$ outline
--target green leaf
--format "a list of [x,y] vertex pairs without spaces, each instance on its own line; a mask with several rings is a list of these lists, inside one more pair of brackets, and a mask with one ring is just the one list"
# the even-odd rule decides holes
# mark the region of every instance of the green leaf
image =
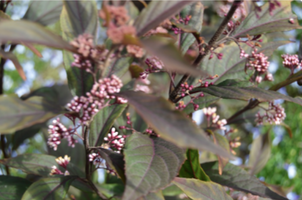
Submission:
[[126,183],[126,188],[123,196],[123,200],[130,200],[137,199],[141,197],[145,196],[150,192],[155,191],[168,185],[177,174],[185,158],[184,151],[175,145],[160,138],[150,138],[146,135],[138,133],[134,133],[127,138],[124,151],[125,157],[126,174],[127,178]]
[[73,97],[67,85],[54,85],[50,87],[42,87],[35,90],[29,93],[22,96],[21,97],[22,100],[25,100],[31,97],[36,96],[44,97],[47,101],[52,102],[52,103],[60,106],[65,107],[67,103],[69,103],[72,99]]
[[[25,173],[38,175],[43,176],[48,176],[52,169],[52,166],[56,166],[58,168],[63,170],[60,170],[64,173],[63,168],[59,167],[59,165],[55,162],[56,157],[48,155],[42,154],[23,154],[16,157],[7,159],[8,160],[1,160],[0,163],[10,167],[19,169],[25,172]],[[67,166],[67,170],[69,171],[71,175],[78,175],[83,177],[83,172],[79,170],[77,166],[76,166],[71,163],[70,162]]]
[[179,178],[178,177],[173,180],[173,183],[183,190],[184,193],[189,197],[193,199],[203,200],[207,200],[211,199],[216,200],[233,200],[230,196],[226,194],[225,190],[222,186],[212,182],[207,182],[195,179],[191,179]]
[[128,99],[129,104],[133,106],[137,112],[145,121],[149,125],[154,129],[157,134],[161,137],[169,141],[174,143],[179,146],[184,148],[188,148],[204,150],[210,151],[214,153],[222,156],[231,158],[232,156],[225,151],[220,147],[211,142],[203,131],[180,111],[176,110],[174,105],[166,99],[139,92],[126,91],[119,94]]
[[26,77],[22,67],[18,60],[18,58],[11,52],[6,52],[2,50],[0,50],[0,57],[4,58],[5,59],[11,60],[19,74],[21,78],[25,81],[26,79]]
[[101,148],[97,150],[98,151],[102,158],[105,159],[106,162],[110,167],[112,169],[116,172],[123,182],[125,182],[126,178],[125,177],[125,165],[124,158],[122,154],[116,153],[110,150]]
[[122,196],[124,189],[124,185],[115,183],[110,183],[112,184],[104,184],[96,185],[96,186],[100,192],[106,196],[108,198],[116,196]]
[[163,195],[166,196],[174,196],[179,195],[183,193],[182,190],[175,185],[174,184],[170,184],[170,185],[162,190]]
[[13,134],[13,138],[12,142],[13,146],[13,150],[15,150],[27,139],[31,138],[39,132],[41,128],[46,126],[46,124],[44,123],[39,123],[41,124],[36,124],[34,125],[21,130],[17,131]]
[[157,191],[159,192],[155,192],[149,193],[145,198],[144,196],[143,200],[165,200],[165,199],[161,191]]
[[268,131],[264,134],[259,136],[253,141],[249,157],[248,165],[250,168],[250,174],[252,174],[253,175],[258,173],[266,164],[270,157],[271,153],[271,143],[269,135],[269,131]]
[[301,79],[302,79],[302,71],[300,71],[292,75],[285,80],[272,86],[271,86],[269,90],[273,90],[276,91],[283,87],[288,85],[292,83]]
[[[183,17],[183,18],[189,15],[191,16],[191,18],[188,24],[190,26],[195,28],[197,33],[199,33],[201,32],[203,19],[204,7],[201,2],[197,2],[195,3],[194,3],[185,7],[181,13],[181,17]],[[181,46],[181,50],[182,54],[185,54],[189,48],[196,40],[196,38],[190,33],[182,33],[181,36],[180,42]]]
[[0,96],[0,129],[2,133],[13,133],[18,130],[40,123],[44,122],[53,117],[57,116],[57,115],[65,112],[62,107],[59,106],[48,101],[44,98],[40,97],[32,97],[24,101],[23,101],[13,94],[12,96]]
[[232,188],[236,190],[244,191],[244,192],[263,197],[267,197],[278,200],[287,200],[287,198],[281,196],[275,193],[263,184],[255,176],[251,176],[250,174],[240,167],[229,163],[225,166],[223,170],[222,175],[219,175],[218,170],[218,162],[212,162],[208,163],[205,163],[201,165],[204,170],[213,182]]
[[149,3],[149,4],[139,15],[134,23],[134,27],[135,27],[137,32],[137,36],[142,36],[150,30],[157,27],[161,22],[175,14],[178,11],[187,4],[191,2],[192,1],[175,1],[171,2],[167,1],[153,1]]
[[45,178],[40,179],[32,184],[24,194],[22,198],[22,200],[38,200],[42,199],[45,200],[64,199],[68,191],[70,184],[77,178],[74,176],[63,176],[65,177]]
[[224,86],[218,87],[220,86],[210,86],[207,88],[198,88],[191,91],[201,91],[221,98],[230,99],[246,100],[247,101],[253,98],[255,98],[259,100],[260,101],[272,101],[277,99],[281,99],[292,102],[302,105],[302,99],[298,98],[293,98],[274,91],[262,89],[263,88],[253,87],[242,87]]
[[94,116],[90,124],[89,141],[90,146],[100,146],[103,142],[104,137],[106,136],[113,124],[116,118],[118,118],[124,110],[126,108],[127,104],[114,104],[116,105],[109,106],[102,109]]
[[[225,80],[230,79],[243,80],[247,80],[250,76],[251,70],[246,73],[245,70],[246,58],[240,58],[240,51],[237,45],[233,41],[232,43],[222,48],[219,48],[214,51],[217,53],[222,53],[223,57],[221,60],[217,59],[209,59],[210,54],[204,58],[200,65],[200,68],[213,76],[217,74],[218,78],[214,79],[214,83],[219,83]],[[290,41],[275,41],[263,43],[261,48],[258,48],[258,51],[263,53],[267,56],[272,55],[273,51],[280,46],[290,43]],[[248,54],[251,54],[252,48],[247,45],[241,44],[242,49]]]
[[[96,38],[97,25],[98,21],[97,12],[97,7],[95,1],[88,1],[81,0],[77,1],[64,1],[62,12],[60,17],[60,21],[61,25],[62,35],[65,40],[70,41],[77,37],[81,34],[88,33],[92,35]],[[72,54],[66,51],[63,51],[63,59],[65,68],[67,72],[68,85],[71,90],[73,95],[81,96],[86,94],[86,92],[90,91],[93,81],[92,75],[84,70],[75,67],[71,67],[71,64],[74,60]]]
[[133,61],[133,57],[122,57],[120,58],[116,58],[109,67],[106,68],[104,73],[105,77],[108,77],[114,74],[120,78],[122,79],[123,85],[128,84],[126,83],[130,82],[131,78],[130,73],[128,77],[127,78],[127,73],[130,65]]
[[205,72],[197,69],[189,64],[189,62],[185,60],[181,54],[181,53],[170,39],[165,39],[157,37],[151,37],[149,38],[141,41],[147,51],[153,55],[158,57],[162,62],[163,60],[164,65],[163,67],[168,71],[170,71],[182,74],[187,74],[191,75],[195,77],[208,77],[208,74]]
[[0,33],[0,43],[4,43],[8,42],[15,43],[21,43],[21,42],[37,44],[43,45],[54,48],[63,49],[70,51],[75,51],[74,47],[71,46],[68,42],[64,40],[59,36],[55,34],[49,30],[43,27],[43,26],[33,22],[22,20],[5,20],[0,23],[0,29],[2,30]]
[[21,199],[24,193],[28,188],[31,184],[31,182],[23,178],[10,176],[5,176],[1,175],[0,178],[0,192],[1,200],[14,200]]
[[182,166],[179,172],[179,177],[188,178],[194,178],[205,181],[211,181],[210,179],[203,170],[200,165],[199,159],[199,155],[198,150],[196,150],[188,149],[186,155],[187,153],[187,159],[183,165]]
[[60,16],[63,4],[62,1],[31,1],[28,9],[23,17],[23,19],[31,21],[36,22],[44,26],[46,26],[54,23],[58,21]]
[[[239,27],[237,27],[231,37],[246,37],[247,34],[252,35],[256,35],[274,32],[280,32],[300,28],[296,15],[293,14],[291,10],[291,1],[280,1],[281,7],[276,6],[276,9],[272,10],[272,15],[270,15],[269,8],[269,3],[264,4],[261,8],[261,12],[251,12],[244,20]],[[290,19],[293,19],[294,23],[289,22]]]

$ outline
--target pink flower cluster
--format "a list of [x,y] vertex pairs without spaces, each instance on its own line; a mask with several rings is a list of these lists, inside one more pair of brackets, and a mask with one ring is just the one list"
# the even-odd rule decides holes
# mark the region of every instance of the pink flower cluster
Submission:
[[207,107],[209,108],[203,108],[202,110],[205,115],[207,118],[208,122],[208,126],[217,127],[217,128],[222,130],[226,130],[225,124],[226,126],[227,122],[225,119],[219,120],[220,116],[216,114],[217,109],[215,108],[217,107],[210,108],[212,107]]
[[62,175],[64,174],[65,176],[70,174],[69,173],[67,169],[67,165],[68,165],[70,161],[70,156],[69,158],[66,154],[64,157],[65,158],[60,157],[56,159],[56,163],[57,162],[59,166],[63,167],[65,170],[65,172],[64,173],[54,165],[53,167],[52,165],[52,171],[51,169],[50,175]]
[[91,73],[94,71],[93,66],[95,62],[104,62],[107,54],[108,50],[102,47],[95,47],[94,44],[93,40],[93,36],[89,34],[82,34],[77,37],[77,38],[70,42],[71,45],[77,48],[77,54],[73,54],[74,58],[74,60],[71,65],[71,66],[83,69]]
[[145,61],[146,64],[148,68],[144,71],[145,72],[140,73],[140,78],[144,79],[148,77],[147,76],[151,73],[159,72],[163,67],[164,66],[163,62],[156,57],[157,56],[151,56],[153,57],[148,57]]
[[[192,16],[191,15],[187,15],[186,17],[178,19],[177,22],[178,23],[186,25],[188,24]],[[176,35],[181,33],[182,32],[181,28],[176,27],[172,27],[171,29]]]
[[279,124],[285,119],[286,115],[286,114],[283,107],[282,108],[280,104],[274,104],[273,102],[269,102],[269,106],[268,109],[266,109],[264,114],[262,116],[259,111],[256,115],[255,123],[256,121],[257,125],[261,125],[264,123],[262,122],[267,122],[271,124],[273,123],[278,124]]
[[120,152],[124,146],[126,135],[119,135],[115,128],[114,127],[111,129],[111,133],[108,133],[107,137],[104,138],[105,143],[107,143],[109,147],[110,148],[114,151],[118,153],[120,153]]
[[104,22],[103,26],[104,26],[108,27],[107,32],[108,37],[112,40],[113,43],[118,44],[122,43],[125,35],[129,35],[134,36],[136,35],[136,29],[132,26],[126,25],[129,19],[129,17],[127,13],[127,11],[124,6],[113,6],[105,5],[99,12],[99,17],[104,20]]
[[109,78],[100,79],[100,80],[94,84],[90,92],[86,93],[87,97],[82,96],[80,97],[74,97],[74,98],[68,105],[67,103],[67,108],[72,111],[79,113],[80,113],[81,110],[83,114],[78,116],[78,119],[79,117],[81,123],[87,123],[93,116],[95,114],[101,109],[104,107],[106,107],[111,99],[116,99],[116,103],[120,104],[127,103],[126,99],[120,97],[116,97],[116,94],[120,92],[120,90],[123,85],[121,81],[117,76],[113,75]]
[[302,66],[302,62],[299,61],[298,55],[289,55],[285,54],[281,56],[283,59],[283,63],[284,67],[289,68],[291,70],[291,74],[293,74],[295,69],[298,68],[300,68]]
[[68,142],[68,146],[74,147],[77,142],[73,137],[76,132],[75,129],[69,128],[68,129],[61,123],[59,118],[55,119],[57,120],[53,120],[52,125],[49,125],[49,129],[48,130],[49,136],[47,144],[52,148],[55,150],[57,150],[58,145],[61,143],[61,139],[66,138]]
[[[263,77],[260,75],[265,75],[264,78],[264,80],[272,81],[273,79],[273,78],[272,74],[268,73],[268,69],[270,62],[268,61],[268,57],[266,56],[262,53],[258,53],[256,47],[253,52],[252,50],[252,55],[248,56],[248,61],[246,64],[246,68],[251,69],[253,69],[258,73],[255,80],[258,84],[259,83],[263,80]],[[246,56],[246,54],[244,54],[245,53],[241,51],[241,55],[242,53],[245,58]]]

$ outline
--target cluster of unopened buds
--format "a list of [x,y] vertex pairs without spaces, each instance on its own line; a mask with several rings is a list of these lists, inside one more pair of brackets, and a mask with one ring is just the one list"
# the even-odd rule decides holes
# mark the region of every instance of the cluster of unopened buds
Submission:
[[71,65],[71,66],[86,70],[87,72],[92,73],[93,73],[94,69],[93,68],[95,62],[104,62],[108,53],[108,50],[103,47],[97,47],[94,45],[93,36],[89,34],[86,33],[79,36],[69,43],[77,49],[77,54],[73,54],[74,58],[74,60]]
[[229,142],[230,151],[235,155],[236,155],[236,151],[235,153],[234,149],[239,147],[241,145],[240,138],[241,137],[237,137],[233,138],[235,137],[231,136],[239,130],[230,128],[229,130],[225,130],[225,136],[226,138]]
[[[192,16],[191,15],[187,15],[186,17],[178,19],[177,22],[181,24],[188,25],[189,22]],[[181,33],[182,32],[181,28],[176,27],[172,27],[171,29],[176,35]]]
[[89,154],[89,162],[93,162],[93,164],[94,164],[96,168],[106,169],[108,172],[109,173],[113,175],[116,175],[115,171],[110,168],[105,161],[101,156],[99,153],[94,153],[96,152]]
[[285,54],[281,56],[283,59],[283,63],[284,67],[289,68],[291,70],[291,74],[293,74],[295,69],[298,68],[300,68],[302,66],[302,62],[299,61],[298,55],[289,55]]
[[95,114],[101,109],[107,106],[110,100],[115,99],[116,103],[120,104],[127,103],[127,100],[123,98],[119,97],[115,95],[120,92],[120,90],[123,85],[121,81],[117,76],[113,75],[109,78],[107,78],[101,79],[93,85],[91,91],[86,94],[87,97],[82,96],[80,97],[74,97],[74,98],[67,106],[68,109],[77,113],[83,112],[82,113],[80,117],[80,115],[76,116],[79,118],[81,123],[85,123],[89,121],[93,116]]
[[227,122],[225,119],[219,120],[220,116],[216,114],[217,109],[215,108],[217,107],[210,108],[212,107],[207,107],[209,108],[203,108],[202,110],[205,115],[207,119],[208,127],[215,127],[222,130],[226,130],[225,124],[226,126]]
[[[258,53],[256,48],[252,51],[252,55],[249,55],[247,58],[246,68],[253,70],[253,69],[256,71],[257,75],[255,79],[256,82],[258,83],[262,82],[262,80],[272,81],[273,79],[273,75],[269,73],[268,74],[268,69],[270,62],[268,61],[268,57],[266,56],[262,53]],[[241,56],[246,57],[246,55],[242,49],[241,52]],[[263,80],[263,77],[260,75],[265,75]]]
[[140,78],[144,79],[147,78],[150,73],[154,73],[158,72],[162,69],[164,65],[162,61],[157,58],[156,56],[154,56],[146,58],[145,63],[147,66],[148,67],[144,72],[140,73]]
[[66,154],[64,157],[65,158],[59,157],[56,159],[57,164],[65,169],[65,172],[64,173],[54,165],[53,167],[52,165],[52,171],[51,169],[50,175],[70,175],[67,169],[67,165],[68,165],[70,161],[70,156],[69,158]]
[[274,104],[274,102],[269,102],[269,106],[268,109],[265,109],[265,112],[262,116],[260,112],[259,111],[256,115],[255,123],[256,121],[257,125],[261,125],[265,122],[267,122],[271,124],[274,123],[274,124],[278,124],[282,123],[286,116],[286,114],[283,107],[282,108],[280,104]]
[[237,21],[235,22],[231,20],[231,21],[228,22],[226,30],[223,31],[223,34],[226,35],[227,35],[233,32],[236,28],[237,27],[240,25],[240,21]]
[[71,128],[68,128],[68,129],[61,123],[59,118],[55,119],[57,120],[53,120],[52,125],[49,125],[49,127],[48,131],[49,135],[47,144],[52,148],[55,150],[57,150],[58,145],[61,143],[61,139],[66,138],[68,142],[68,146],[74,147],[78,140],[74,139],[74,135],[77,134],[75,129]]
[[120,153],[120,152],[124,146],[126,135],[119,135],[115,128],[113,126],[110,133],[108,133],[107,137],[104,138],[105,144],[106,147],[108,145],[109,148],[118,153]]

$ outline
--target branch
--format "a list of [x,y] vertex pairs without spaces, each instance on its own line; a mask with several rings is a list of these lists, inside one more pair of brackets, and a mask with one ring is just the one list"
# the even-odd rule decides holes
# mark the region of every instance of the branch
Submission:
[[250,101],[247,106],[246,106],[242,109],[237,112],[229,118],[227,120],[227,124],[231,124],[234,120],[237,117],[243,113],[254,108],[260,104],[260,102],[256,99],[254,99]]
[[[208,44],[205,48],[205,50],[202,54],[200,53],[193,63],[194,66],[197,66],[205,57],[209,52],[212,47],[213,47],[220,36],[224,30],[228,23],[230,21],[236,10],[240,5],[242,2],[242,0],[237,0],[233,2],[232,6],[229,11],[227,15],[224,19],[220,26],[211,39]],[[170,95],[169,99],[173,102],[176,103],[176,98],[181,88],[181,84],[182,84],[188,80],[189,76],[190,75],[184,75],[176,87],[172,92]]]

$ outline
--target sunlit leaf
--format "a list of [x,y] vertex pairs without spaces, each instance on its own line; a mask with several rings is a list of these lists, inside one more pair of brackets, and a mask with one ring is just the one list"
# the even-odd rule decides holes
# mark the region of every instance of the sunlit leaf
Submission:
[[269,135],[269,131],[268,131],[264,134],[259,136],[254,140],[252,144],[250,153],[249,158],[248,165],[250,168],[250,172],[252,175],[256,174],[265,166],[267,162],[270,157],[271,153],[271,143]]
[[201,165],[204,170],[213,182],[238,190],[253,194],[258,196],[265,197],[269,197],[273,199],[280,200],[286,200],[288,199],[277,194],[270,190],[270,189],[260,182],[260,180],[254,176],[251,176],[250,174],[240,167],[229,163],[224,167],[222,175],[219,175],[218,170],[218,162],[213,162],[209,163],[205,163]]
[[106,136],[113,124],[116,118],[119,117],[127,105],[128,104],[114,104],[116,105],[109,106],[102,109],[94,116],[90,124],[89,138],[89,142],[90,146],[100,146],[103,142],[104,137]]
[[205,181],[210,181],[210,179],[203,170],[200,165],[199,158],[199,154],[198,150],[196,150],[188,149],[186,155],[187,155],[187,159],[183,165],[182,166],[179,172],[179,177],[188,178],[194,178]]
[[99,191],[107,197],[109,198],[115,196],[122,196],[124,189],[124,185],[122,184],[114,183],[111,183],[107,184],[100,184],[96,185]]
[[116,153],[110,150],[101,148],[98,151],[102,158],[105,159],[106,163],[110,166],[110,168],[114,170],[122,180],[124,183],[126,179],[125,176],[125,165],[124,158],[122,154]]
[[[65,0],[63,4],[62,14],[61,12],[60,20],[62,35],[65,40],[70,41],[77,37],[81,34],[88,33],[96,38],[97,25],[98,21],[96,3],[93,1],[85,1],[81,0],[77,1],[69,1]],[[80,96],[84,95],[90,90],[93,83],[92,77],[89,73],[84,70],[75,67],[71,67],[71,64],[74,60],[73,55],[69,52],[63,50],[63,58],[64,64],[67,74],[68,84],[74,96],[75,95]]]
[[153,55],[158,57],[164,63],[164,67],[167,71],[171,71],[176,72],[182,74],[189,74],[195,77],[206,77],[209,75],[205,72],[197,69],[189,64],[189,62],[185,60],[174,44],[171,40],[164,39],[157,37],[152,37],[145,40],[142,40],[142,43],[147,51]]
[[40,179],[32,184],[24,194],[22,198],[22,200],[29,200],[40,199],[47,200],[60,199],[64,199],[68,191],[70,184],[77,178],[74,176],[64,176],[62,177],[48,178],[44,178]]
[[26,77],[22,67],[18,60],[18,58],[11,52],[6,52],[2,50],[0,50],[0,57],[2,57],[2,58],[11,60],[19,74],[21,78],[25,81],[26,79]]
[[146,196],[148,193],[164,187],[168,185],[177,174],[185,158],[184,151],[175,145],[160,138],[149,138],[148,136],[138,133],[134,133],[127,138],[124,152],[125,156],[126,174],[127,178],[126,183],[126,187],[122,200],[129,200],[138,199],[139,197]]
[[302,105],[302,99],[298,98],[293,98],[271,90],[267,90],[257,87],[242,87],[224,86],[218,87],[220,86],[210,86],[207,88],[198,88],[193,90],[196,91],[200,91],[222,98],[230,99],[247,100],[254,98],[258,99],[260,101],[272,101],[277,99],[281,99],[292,102]]
[[26,179],[18,177],[8,176],[1,175],[0,178],[0,195],[2,200],[14,200],[21,199],[24,193],[28,188],[31,184],[31,182]]
[[[222,48],[219,48],[214,51],[217,53],[222,53],[223,55],[222,59],[212,58],[214,59],[209,59],[210,54],[204,58],[200,65],[200,68],[208,73],[213,76],[217,74],[218,78],[214,79],[214,83],[219,83],[225,80],[230,79],[243,80],[247,80],[250,76],[251,71],[245,72],[246,58],[240,58],[240,51],[237,45],[232,42],[231,44],[227,45]],[[269,42],[262,44],[261,43],[262,47],[257,50],[268,56],[272,55],[273,51],[280,46],[290,43],[290,41],[276,41],[272,42]],[[244,51],[248,54],[250,54],[252,50],[248,45],[242,44],[241,46]]]
[[182,7],[191,2],[192,1],[172,1],[174,2],[168,1],[153,1],[149,3],[149,4],[140,14],[137,18],[134,24],[138,36],[142,36],[143,35],[150,30],[157,27],[161,22],[170,17],[178,11],[181,10]]
[[[181,13],[181,17],[185,18],[187,16],[191,16],[191,18],[189,22],[188,23],[189,26],[194,27],[197,33],[200,33],[202,26],[203,16],[204,8],[201,2],[197,2],[195,3],[194,3],[185,7]],[[180,42],[181,48],[182,53],[185,54],[191,45],[195,42],[196,38],[190,33],[182,33],[181,36]]]
[[144,196],[143,200],[165,200],[165,199],[161,191],[157,191],[159,192],[155,192],[149,193],[145,198]]
[[178,177],[173,180],[173,183],[177,186],[189,197],[193,199],[204,200],[213,199],[226,200],[232,200],[232,198],[228,195],[227,195],[225,190],[222,186],[212,182],[207,182],[195,179],[191,179],[179,178]]
[[11,20],[11,17],[1,10],[0,13],[0,22],[4,20]]
[[[10,167],[19,169],[25,172],[25,173],[38,175],[43,176],[49,176],[50,173],[52,169],[52,166],[55,166],[63,171],[63,168],[59,167],[59,165],[55,162],[56,157],[48,155],[42,154],[23,154],[16,157],[7,159],[8,160],[1,160],[0,163],[6,165]],[[78,167],[70,163],[67,165],[67,169],[71,175],[76,175],[83,176],[83,172],[78,169]]]
[[[269,3],[264,4],[261,8],[261,12],[251,12],[243,21],[239,27],[237,27],[231,37],[246,37],[247,34],[252,35],[256,35],[273,32],[277,32],[286,31],[294,29],[300,28],[296,15],[293,14],[291,8],[291,1],[280,1],[281,7],[276,6],[276,8],[272,11],[272,15],[270,14],[269,7]],[[289,22],[291,18],[293,22]]]
[[33,125],[39,123],[44,122],[49,119],[57,115],[65,112],[62,106],[52,103],[54,102],[48,101],[42,97],[32,97],[24,101],[23,101],[13,94],[12,96],[0,96],[0,129],[2,133],[12,133],[16,131]]
[[5,20],[7,21],[2,21],[0,24],[0,29],[2,30],[0,33],[0,43],[4,43],[9,42],[15,43],[15,44],[24,42],[27,43],[38,44],[60,49],[64,49],[70,51],[75,51],[74,47],[71,46],[68,42],[64,40],[59,36],[55,34],[49,30],[43,27],[43,26],[33,22],[22,20]]
[[23,19],[33,21],[45,26],[52,24],[59,20],[63,4],[63,2],[59,0],[60,1],[31,1],[28,9],[23,17]]
[[184,114],[177,110],[176,111],[173,104],[167,100],[161,97],[154,96],[140,92],[127,91],[121,93],[122,96],[128,99],[129,102],[142,117],[148,125],[150,125],[155,131],[158,134],[163,138],[176,144],[181,147],[188,148],[198,149],[202,150],[206,150],[225,157],[232,157],[225,151],[220,147],[216,145],[208,139],[205,133],[200,129],[188,118]]

